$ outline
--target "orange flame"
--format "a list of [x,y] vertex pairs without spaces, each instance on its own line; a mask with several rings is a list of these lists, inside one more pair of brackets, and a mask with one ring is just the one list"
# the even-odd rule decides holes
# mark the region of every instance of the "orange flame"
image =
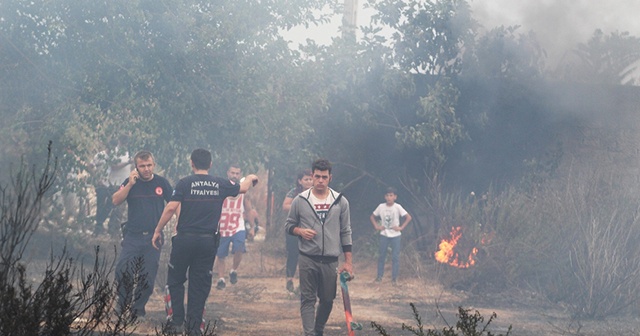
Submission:
[[454,251],[458,241],[462,237],[461,227],[452,227],[450,234],[450,238],[442,240],[439,245],[439,250],[435,254],[435,258],[438,262],[450,265],[451,266],[459,268],[467,268],[475,264],[474,258],[478,251],[478,249],[474,247],[468,257],[466,261],[460,260],[458,253]]

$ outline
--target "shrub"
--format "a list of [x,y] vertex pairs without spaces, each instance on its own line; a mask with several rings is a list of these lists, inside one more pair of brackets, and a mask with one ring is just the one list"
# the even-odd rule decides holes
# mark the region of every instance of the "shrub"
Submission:
[[[57,161],[51,159],[51,142],[48,148],[49,153],[43,171],[37,175],[35,166],[30,168],[22,161],[16,173],[11,173],[11,183],[0,186],[0,249],[2,253],[0,268],[0,299],[3,303],[0,307],[0,315],[12,318],[3,318],[0,323],[0,335],[67,335],[73,333],[80,335],[88,335],[105,325],[104,321],[109,319],[113,295],[113,287],[109,280],[110,270],[105,261],[99,258],[98,249],[93,270],[88,272],[78,267],[73,259],[67,256],[64,248],[61,256],[55,258],[52,251],[50,261],[45,267],[40,283],[34,286],[27,278],[26,266],[22,261],[24,252],[40,221],[39,215],[45,196],[55,180]],[[114,324],[106,323],[112,334],[127,334],[125,330],[130,329],[132,322],[118,318]]]
[[[51,251],[50,258],[38,280],[31,280],[27,275],[26,264],[23,260],[23,255],[40,222],[40,215],[44,199],[54,182],[57,169],[56,160],[51,159],[51,142],[48,148],[49,153],[44,167],[41,173],[37,174],[35,167],[29,168],[23,161],[15,174],[11,173],[11,182],[0,186],[0,300],[0,317],[0,335],[28,336],[41,335],[132,335],[136,328],[136,316],[132,316],[130,306],[121,307],[122,314],[114,314],[113,310],[116,293],[116,286],[111,280],[115,262],[108,260],[98,247],[95,248],[95,257],[92,267],[86,268],[68,255],[65,245],[60,256],[55,256]],[[213,336],[215,332],[215,325],[206,327],[204,335]],[[125,286],[133,286],[140,278],[134,278],[123,281]],[[159,335],[172,335],[164,326],[155,332]],[[135,269],[140,267],[134,263],[130,268]]]
[[[419,314],[414,304],[410,304],[415,319],[417,323],[417,327],[409,326],[403,323],[402,330],[406,330],[417,336],[504,336],[508,336],[512,328],[510,325],[506,334],[495,334],[488,330],[491,323],[497,316],[495,311],[490,317],[486,323],[484,323],[484,317],[477,311],[470,315],[471,310],[459,307],[457,316],[458,320],[455,327],[449,325],[441,330],[433,330],[429,329],[425,331]],[[375,322],[371,322],[371,326],[381,335],[386,336],[390,336],[384,328]]]
[[[473,247],[478,249],[473,266],[461,269],[438,263],[436,269],[439,281],[446,286],[478,293],[497,291],[516,287],[534,291],[553,302],[562,302],[570,307],[572,316],[576,318],[599,319],[619,313],[635,305],[635,298],[640,295],[640,244],[640,217],[638,196],[621,180],[607,173],[595,171],[590,173],[536,182],[535,188],[510,187],[498,192],[490,190],[481,196],[445,193],[436,182],[429,181],[429,200],[423,200],[424,207],[433,213],[440,228],[440,237],[446,237],[452,227],[461,227],[462,237],[455,248],[463,259]],[[423,196],[415,195],[417,201]]]

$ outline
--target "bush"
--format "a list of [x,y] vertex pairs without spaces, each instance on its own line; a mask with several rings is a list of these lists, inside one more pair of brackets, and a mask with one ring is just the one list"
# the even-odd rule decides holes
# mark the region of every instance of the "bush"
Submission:
[[[52,252],[50,261],[46,266],[39,284],[35,286],[27,280],[26,267],[22,260],[24,252],[38,226],[40,212],[45,196],[55,180],[57,162],[51,158],[51,142],[48,148],[49,153],[44,168],[40,174],[36,174],[36,167],[29,168],[23,161],[15,174],[11,173],[11,183],[0,186],[0,208],[2,212],[0,216],[0,249],[2,253],[2,261],[0,265],[0,299],[3,303],[0,307],[0,315],[12,318],[3,318],[0,323],[0,335],[67,335],[71,334],[88,335],[103,327],[110,316],[113,294],[113,287],[109,280],[110,269],[96,250],[96,260],[93,270],[85,272],[83,268],[78,268],[73,259],[67,256],[65,249],[60,257],[54,257]],[[108,330],[115,334],[126,334],[125,330],[130,329],[131,321],[117,319],[115,324],[106,323]]]
[[[40,222],[40,217],[43,201],[54,181],[57,169],[56,161],[51,159],[51,142],[48,147],[49,153],[43,171],[37,175],[35,167],[31,168],[22,162],[15,174],[11,173],[11,182],[0,186],[0,300],[0,317],[0,335],[24,336],[43,335],[132,335],[136,328],[136,316],[132,316],[130,307],[122,307],[122,314],[117,314],[113,311],[116,294],[116,286],[111,280],[115,262],[107,260],[99,247],[95,247],[95,257],[92,267],[86,268],[68,255],[66,247],[62,249],[61,255],[55,257],[53,251],[38,280],[32,280],[28,277],[23,255]],[[215,336],[215,325],[206,327],[204,335]],[[164,325],[155,333],[159,335],[172,335]],[[124,286],[131,286],[140,279],[123,280]],[[140,266],[133,264],[132,269]]]
[[482,195],[464,195],[444,192],[436,181],[427,181],[428,200],[415,192],[415,199],[422,202],[425,211],[431,211],[439,229],[440,239],[447,237],[452,227],[461,227],[462,236],[455,247],[462,261],[474,247],[478,249],[474,265],[465,269],[438,263],[436,268],[438,279],[443,285],[476,293],[496,292],[509,288],[523,288],[534,291],[553,302],[562,302],[569,307],[574,318],[598,319],[617,314],[631,307],[635,308],[635,298],[640,296],[640,244],[640,225],[639,197],[624,182],[606,173],[596,171],[587,174],[537,181],[534,187],[510,187],[498,192],[490,190]]
[[[497,316],[495,312],[490,316],[488,321],[484,324],[484,317],[476,310],[474,314],[470,314],[471,310],[459,307],[457,316],[458,320],[455,327],[449,325],[441,330],[434,330],[428,329],[425,333],[421,318],[412,302],[410,305],[415,319],[417,323],[416,327],[409,326],[403,323],[402,330],[406,330],[417,336],[504,336],[508,336],[512,328],[510,325],[506,334],[494,334],[488,330],[491,323]],[[381,335],[386,336],[390,336],[383,327],[379,325],[375,322],[371,322],[371,326]]]

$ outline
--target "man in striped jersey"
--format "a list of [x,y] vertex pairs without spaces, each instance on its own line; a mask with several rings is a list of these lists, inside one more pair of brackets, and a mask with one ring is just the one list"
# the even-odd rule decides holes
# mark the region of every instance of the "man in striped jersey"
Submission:
[[[219,290],[226,288],[225,273],[225,264],[226,258],[229,254],[230,246],[233,257],[233,263],[232,268],[229,273],[229,280],[231,284],[237,283],[237,270],[241,262],[243,255],[246,251],[245,241],[248,235],[252,238],[256,231],[247,228],[255,221],[256,213],[252,208],[250,201],[245,196],[245,194],[240,194],[235,197],[228,197],[224,200],[218,230],[220,237],[220,241],[216,256],[215,267],[219,277],[216,287]],[[227,171],[227,176],[229,180],[239,183],[242,175],[242,171],[238,164],[235,163],[230,165]]]

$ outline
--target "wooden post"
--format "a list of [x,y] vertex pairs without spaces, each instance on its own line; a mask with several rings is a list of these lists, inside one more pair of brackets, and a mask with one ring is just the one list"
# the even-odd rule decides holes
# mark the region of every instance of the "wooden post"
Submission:
[[344,0],[344,11],[342,23],[342,36],[344,40],[349,39],[355,42],[356,38],[357,19],[358,5],[358,0]]

